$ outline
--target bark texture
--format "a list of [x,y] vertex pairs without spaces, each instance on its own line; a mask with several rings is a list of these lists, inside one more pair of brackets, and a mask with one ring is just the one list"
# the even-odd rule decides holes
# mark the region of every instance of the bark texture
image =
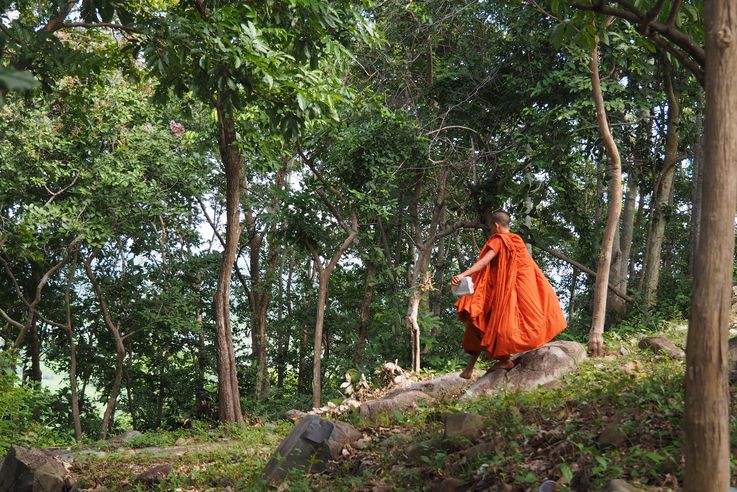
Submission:
[[730,480],[730,450],[727,340],[734,252],[735,209],[737,201],[737,9],[733,1],[716,0],[705,3],[706,67],[706,105],[703,189],[708,191],[702,197],[701,230],[694,271],[694,286],[686,353],[685,441],[684,445],[685,467],[684,488],[686,492],[728,490]]

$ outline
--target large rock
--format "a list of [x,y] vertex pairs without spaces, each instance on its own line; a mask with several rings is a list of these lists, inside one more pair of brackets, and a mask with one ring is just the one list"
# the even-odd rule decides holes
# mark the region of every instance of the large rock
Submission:
[[638,346],[643,349],[649,349],[654,352],[666,355],[672,358],[681,360],[685,359],[685,352],[674,343],[674,342],[667,338],[658,336],[651,337],[646,337],[640,340]]
[[124,444],[129,442],[135,438],[143,434],[139,431],[128,431],[105,440],[106,444],[116,447],[120,447]]
[[360,417],[371,420],[383,414],[389,413],[397,409],[401,409],[412,406],[423,401],[430,401],[434,399],[433,397],[424,392],[416,390],[408,390],[392,396],[388,396],[377,400],[368,401],[362,404],[359,408]]
[[0,468],[0,492],[62,492],[71,489],[72,481],[62,463],[42,450],[13,445],[8,452]]
[[338,458],[343,448],[361,438],[362,434],[350,425],[342,422],[325,420],[315,415],[306,415],[297,423],[278,447],[267,464],[260,478],[264,484],[274,484],[282,481],[290,472],[295,471],[306,473],[324,471],[329,460]]
[[515,367],[509,370],[499,369],[493,370],[476,381],[467,391],[464,397],[468,398],[480,395],[490,394],[502,388],[525,391],[534,389],[541,385],[545,385],[555,381],[565,374],[575,369],[578,363],[587,357],[586,350],[581,344],[570,341],[553,341],[537,349],[526,352],[515,359]]
[[452,395],[462,391],[470,385],[472,381],[460,377],[458,373],[449,373],[437,378],[411,384],[402,388],[398,388],[388,393],[384,398],[392,398],[399,394],[410,391],[419,391],[438,399]]
[[611,480],[603,490],[602,488],[602,492],[646,492],[645,490],[631,485],[623,480]]
[[471,440],[477,440],[484,428],[484,418],[477,414],[460,413],[449,413],[444,416],[444,437],[448,438],[457,437],[462,437]]
[[152,488],[161,483],[164,478],[171,473],[172,468],[170,464],[161,464],[152,467],[146,470],[135,477],[133,481],[134,484],[139,484],[145,487]]

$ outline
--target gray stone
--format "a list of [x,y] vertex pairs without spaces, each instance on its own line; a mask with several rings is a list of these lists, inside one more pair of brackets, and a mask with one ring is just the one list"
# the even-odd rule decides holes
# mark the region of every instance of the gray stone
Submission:
[[105,441],[105,443],[115,446],[119,446],[130,441],[135,438],[142,435],[142,433],[138,431],[128,431],[110,438]]
[[455,478],[446,478],[441,482],[433,484],[431,488],[432,492],[447,492],[464,491],[468,488],[462,480]]
[[293,409],[289,410],[284,414],[287,419],[296,421],[307,415],[307,413],[296,409]]
[[378,416],[392,411],[396,409],[401,409],[412,406],[422,401],[430,401],[434,399],[431,396],[423,392],[415,390],[410,390],[395,395],[391,397],[387,397],[376,400],[367,401],[359,407],[360,416],[366,419],[373,419]]
[[158,484],[170,473],[172,468],[170,464],[160,464],[146,470],[134,478],[133,483],[142,485],[146,487],[153,487]]
[[441,438],[435,438],[413,444],[406,449],[405,452],[406,457],[411,460],[416,460],[422,456],[426,456],[432,453],[434,450],[443,448],[446,442]]
[[13,445],[8,452],[0,469],[0,492],[62,492],[69,488],[71,484],[65,468],[62,463],[42,450]]
[[296,470],[307,473],[324,471],[329,460],[339,458],[343,448],[361,438],[362,434],[348,424],[342,422],[325,420],[315,415],[306,415],[295,425],[287,436],[280,444],[267,464],[260,478],[261,483],[274,484],[281,482],[291,471]]
[[547,385],[557,380],[563,375],[575,369],[578,363],[587,357],[585,348],[580,343],[569,341],[554,341],[534,350],[523,353],[515,359],[515,367],[509,370],[497,369],[488,373],[475,382],[467,391],[464,398],[490,394],[503,388],[526,391],[534,389],[542,385]]
[[638,346],[642,349],[649,349],[655,353],[667,355],[672,358],[681,360],[685,359],[685,353],[682,349],[675,345],[675,343],[667,338],[658,336],[654,336],[652,337],[646,337],[640,340]]
[[539,487],[537,491],[538,492],[555,492],[557,489],[557,482],[556,482],[552,480],[545,480]]
[[605,488],[600,492],[646,492],[646,490],[631,485],[623,480],[617,479],[609,482]]
[[472,440],[476,440],[484,429],[484,418],[478,414],[460,413],[450,413],[445,415],[444,422],[444,437],[463,437]]
[[599,437],[598,442],[600,445],[607,446],[619,447],[623,445],[627,442],[628,437],[625,431],[616,423],[612,423],[606,427]]
[[434,398],[443,398],[455,394],[464,390],[471,384],[471,380],[467,379],[461,378],[458,373],[449,373],[440,377],[425,381],[414,383],[401,388],[398,388],[388,393],[384,398],[392,398],[402,393],[410,391],[420,391]]

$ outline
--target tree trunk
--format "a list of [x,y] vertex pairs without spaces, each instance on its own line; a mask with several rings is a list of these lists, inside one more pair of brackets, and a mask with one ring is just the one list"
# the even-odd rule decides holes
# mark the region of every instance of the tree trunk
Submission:
[[327,293],[329,274],[326,270],[321,269],[319,273],[319,281],[314,338],[313,373],[312,387],[313,397],[312,408],[319,408],[321,405],[321,376],[322,340],[324,317],[324,313],[327,300]]
[[109,394],[108,401],[104,413],[100,433],[100,440],[106,439],[108,431],[111,427],[117,401],[120,391],[123,372],[123,365],[126,353],[122,337],[120,331],[120,322],[115,322],[112,318],[108,305],[96,276],[92,270],[91,263],[98,252],[94,252],[84,263],[85,269],[87,276],[91,283],[102,313],[104,321],[114,341],[116,354],[114,377]]
[[616,144],[610,131],[604,106],[604,101],[600,83],[599,72],[598,41],[591,53],[590,67],[593,97],[596,109],[597,121],[607,152],[609,160],[608,208],[606,226],[602,240],[597,267],[597,276],[594,287],[592,324],[589,334],[589,349],[594,355],[601,356],[604,350],[603,334],[606,312],[606,306],[609,278],[609,272],[612,255],[612,248],[618,225],[622,204],[621,163],[620,157]]
[[575,295],[577,287],[578,272],[574,267],[571,276],[570,292],[569,296],[568,315],[568,324],[570,325],[574,317],[575,311]]
[[240,398],[230,316],[231,277],[236,257],[240,235],[240,208],[239,204],[240,186],[243,163],[236,144],[236,134],[234,121],[227,106],[228,102],[220,94],[216,103],[219,133],[218,137],[220,154],[225,168],[226,188],[226,226],[225,243],[214,301],[215,313],[218,382],[218,401],[219,421],[224,422],[242,422],[243,418],[240,403]]
[[684,455],[685,459],[684,492],[711,491],[726,491],[730,484],[730,444],[727,340],[734,258],[735,208],[737,204],[737,78],[737,42],[733,36],[737,31],[737,10],[730,0],[714,0],[705,4],[706,70],[705,86],[706,104],[703,189],[709,191],[702,196],[701,230],[694,272],[694,284],[686,352],[685,425]]
[[133,382],[131,378],[131,369],[130,364],[125,368],[124,372],[124,376],[126,380],[126,391],[128,402],[128,410],[131,417],[131,424],[133,430],[138,430],[139,428],[137,415],[135,403],[133,397],[132,389],[133,387]]
[[668,98],[667,133],[665,147],[665,156],[662,170],[658,173],[658,177],[653,190],[652,223],[648,240],[649,245],[646,249],[647,253],[643,283],[643,301],[646,306],[656,305],[658,284],[660,272],[661,254],[666,225],[671,206],[671,197],[678,155],[678,132],[680,124],[680,94],[674,86],[671,69],[667,61],[664,61],[664,81],[666,93]]
[[41,344],[38,327],[36,314],[34,312],[30,321],[30,325],[28,333],[29,343],[28,347],[31,364],[29,376],[29,380],[40,384],[42,377],[41,367],[40,362]]
[[368,262],[367,267],[364,294],[363,300],[360,313],[359,335],[359,339],[354,352],[353,360],[354,364],[359,363],[362,359],[367,339],[367,331],[370,315],[370,309],[373,292],[373,281],[376,267],[373,262]]
[[67,282],[65,290],[66,323],[64,329],[70,349],[70,369],[69,373],[70,393],[72,412],[72,418],[75,435],[75,439],[79,440],[83,439],[83,434],[81,424],[79,401],[77,387],[77,364],[76,345],[74,340],[72,322],[71,299],[71,291],[77,266],[75,255],[75,261],[69,266],[67,276]]
[[689,227],[689,259],[688,268],[689,274],[693,275],[694,271],[694,266],[698,249],[698,241],[700,234],[700,219],[702,198],[703,180],[703,164],[704,134],[700,123],[702,118],[699,118],[697,127],[698,137],[693,157],[693,180],[692,203]]
[[[412,268],[408,271],[409,288],[411,292],[408,304],[406,318],[407,327],[411,337],[412,371],[419,372],[421,365],[420,361],[421,355],[421,340],[418,319],[419,306],[424,293],[428,291],[426,286],[421,285],[421,280],[428,271],[433,247],[436,241],[445,206],[445,198],[447,190],[447,181],[450,170],[444,166],[439,173],[431,219],[426,238],[423,242],[421,225],[417,213],[417,202],[411,205],[414,222],[414,228],[413,235],[415,240],[410,242],[417,245],[416,254]],[[415,200],[419,200],[420,196],[419,192],[415,194]]]
[[625,197],[620,238],[621,247],[620,274],[620,281],[618,287],[620,291],[627,292],[629,280],[629,267],[631,260],[634,235],[637,197],[639,191],[637,174],[632,169],[628,177],[627,191]]
[[314,339],[312,386],[313,394],[313,408],[319,408],[321,400],[321,382],[322,378],[321,365],[323,330],[325,308],[327,303],[328,287],[329,281],[333,271],[338,262],[348,247],[352,244],[358,233],[358,218],[355,212],[351,210],[351,228],[346,238],[342,243],[327,265],[323,266],[318,253],[312,243],[308,241],[307,245],[314,260],[315,266],[318,271],[319,284]]
[[[283,278],[283,260],[281,270],[278,278],[279,284],[279,307],[277,316],[279,321],[284,320],[284,308],[286,307],[288,315],[291,317],[291,283],[294,257],[290,255],[287,271],[287,284],[285,289]],[[291,333],[284,333],[280,339],[277,357],[278,358],[277,367],[277,387],[283,390],[287,363],[288,353],[291,337]]]
[[[616,263],[616,268],[611,268],[612,276],[609,283],[617,287],[620,292],[627,292],[628,282],[628,271],[633,239],[635,215],[635,206],[637,195],[637,177],[630,171],[627,182],[627,192],[625,197],[620,230],[618,237],[618,242],[615,238],[615,251],[613,252],[612,263]],[[627,306],[624,300],[618,296],[608,296],[607,301],[609,310],[620,316],[625,314]]]

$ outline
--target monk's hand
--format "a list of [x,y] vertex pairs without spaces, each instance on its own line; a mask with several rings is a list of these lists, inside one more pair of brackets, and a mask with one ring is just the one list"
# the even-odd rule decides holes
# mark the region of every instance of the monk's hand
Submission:
[[455,275],[457,276],[453,276],[451,280],[451,285],[458,285],[460,282],[462,278],[460,275]]

